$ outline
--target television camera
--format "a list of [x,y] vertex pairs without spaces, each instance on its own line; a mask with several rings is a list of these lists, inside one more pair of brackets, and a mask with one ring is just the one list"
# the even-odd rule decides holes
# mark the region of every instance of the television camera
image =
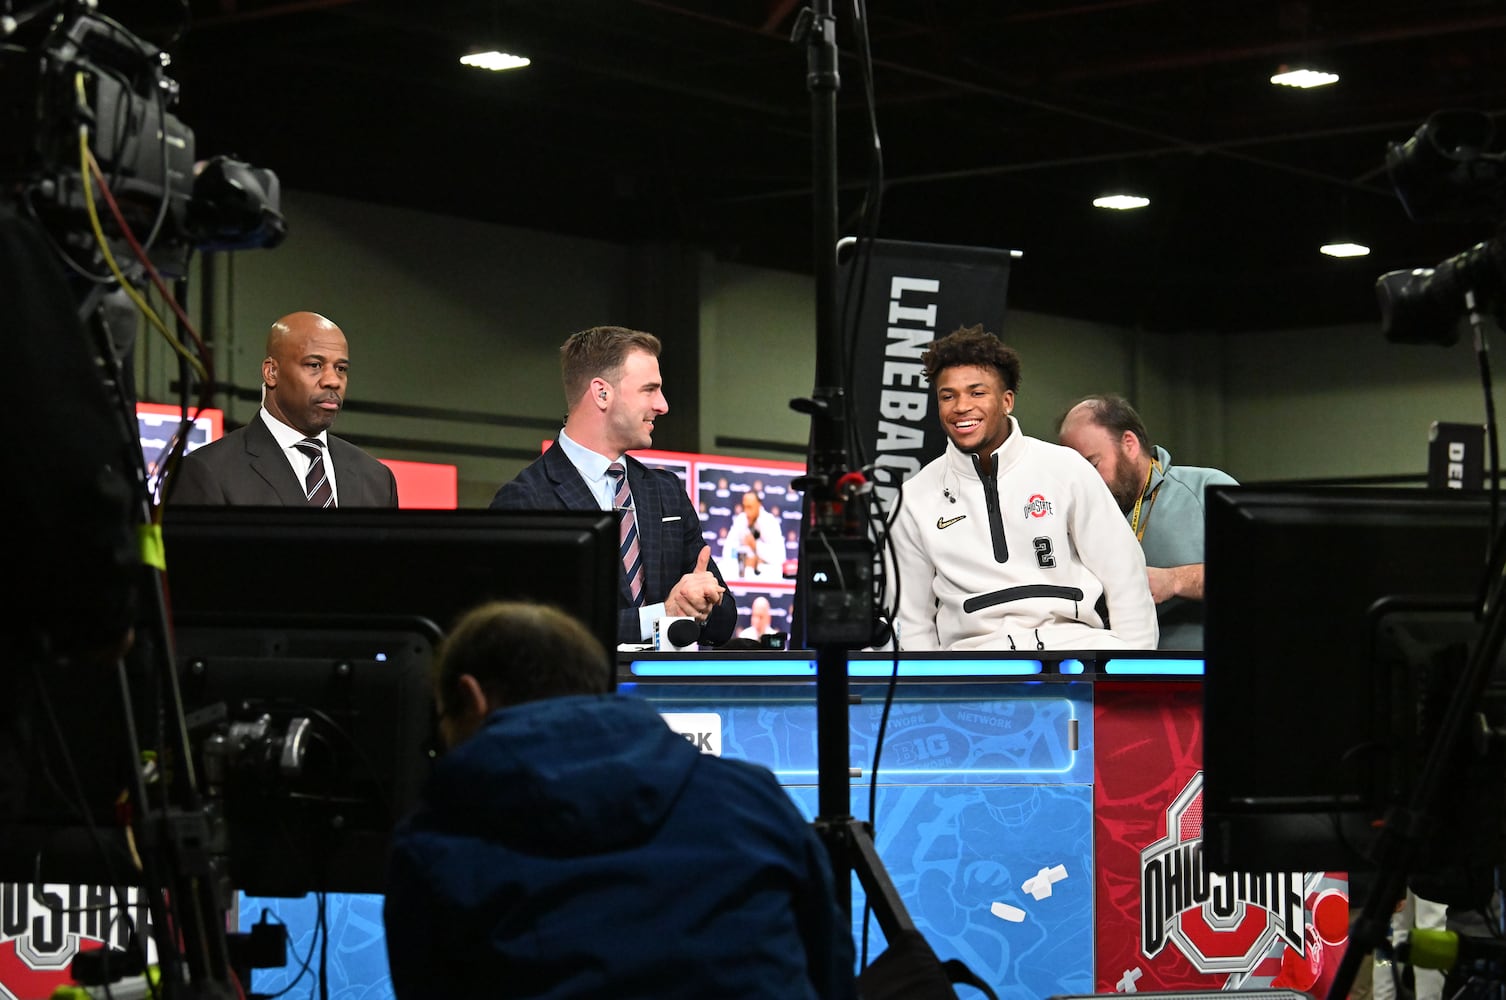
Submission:
[[[1432,114],[1410,138],[1389,148],[1385,163],[1392,185],[1409,217],[1418,222],[1471,222],[1486,216],[1497,217],[1506,206],[1506,154],[1489,151],[1495,135],[1492,120],[1482,112],[1450,111]],[[1384,336],[1394,342],[1451,345],[1459,339],[1458,321],[1462,315],[1491,309],[1500,321],[1506,306],[1506,236],[1499,232],[1432,267],[1391,271],[1376,280]]]
[[[99,253],[93,222],[116,247],[138,242],[161,275],[183,277],[191,249],[222,250],[277,246],[286,234],[277,175],[225,155],[198,162],[193,130],[175,115],[179,84],[167,75],[168,54],[92,8],[93,3],[72,1],[42,5],[20,18],[0,18],[0,179],[0,194],[41,222],[74,261]],[[97,219],[88,182],[95,168],[119,213]]]

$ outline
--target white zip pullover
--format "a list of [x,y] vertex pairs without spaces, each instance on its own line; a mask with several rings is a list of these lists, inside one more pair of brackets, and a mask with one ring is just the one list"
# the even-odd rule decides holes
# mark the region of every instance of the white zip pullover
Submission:
[[[994,479],[980,476],[975,457],[952,446],[904,484],[890,526],[893,560],[889,584],[891,602],[897,573],[900,591],[896,625],[902,650],[1064,650],[1110,648],[1155,650],[1159,633],[1142,550],[1102,478],[1078,452],[1023,435],[1016,418],[1009,416],[1010,433],[993,457]],[[1095,606],[1105,597],[1111,631]]]

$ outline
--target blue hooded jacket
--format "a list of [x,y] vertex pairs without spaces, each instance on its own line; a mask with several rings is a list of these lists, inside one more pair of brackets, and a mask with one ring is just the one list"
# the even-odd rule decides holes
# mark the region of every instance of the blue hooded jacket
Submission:
[[848,998],[856,996],[851,931],[835,902],[827,851],[767,768],[704,755],[667,727],[649,703],[609,694],[541,700],[494,711],[477,732],[438,762],[420,806],[395,832],[385,912],[390,968],[398,998],[457,996],[577,998]]

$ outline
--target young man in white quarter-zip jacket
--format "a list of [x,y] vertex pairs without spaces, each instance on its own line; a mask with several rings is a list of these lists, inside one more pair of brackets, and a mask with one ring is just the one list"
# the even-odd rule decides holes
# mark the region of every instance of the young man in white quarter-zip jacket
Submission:
[[1105,648],[1156,649],[1159,634],[1143,554],[1106,484],[1077,452],[1024,435],[1012,413],[1020,379],[1020,357],[979,325],[958,330],[932,343],[921,358],[948,441],[947,450],[904,484],[890,526],[892,553],[890,600],[898,589],[895,624],[904,650],[1068,650]]

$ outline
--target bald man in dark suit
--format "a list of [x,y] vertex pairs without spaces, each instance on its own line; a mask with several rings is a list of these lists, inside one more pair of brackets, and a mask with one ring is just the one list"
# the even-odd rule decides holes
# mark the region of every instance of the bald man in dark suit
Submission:
[[650,469],[626,454],[627,450],[651,447],[654,421],[667,411],[658,362],[660,342],[650,334],[617,327],[597,327],[574,334],[561,349],[562,372],[568,408],[565,426],[554,445],[495,494],[491,508],[514,510],[623,510],[614,465],[623,469],[635,522],[642,570],[641,593],[635,595],[625,567],[619,573],[619,643],[636,644],[652,638],[654,620],[661,617],[691,617],[702,623],[701,644],[719,645],[731,637],[736,624],[736,606],[710,556],[699,518],[680,479],[670,472]]
[[244,426],[184,456],[172,481],[167,500],[177,505],[307,506],[311,501],[305,479],[317,460],[331,489],[327,500],[313,494],[315,505],[358,507],[398,507],[396,482],[391,470],[356,446],[328,432],[344,402],[349,364],[347,340],[338,325],[313,312],[297,312],[279,319],[270,329],[262,372],[265,391],[262,409]]

